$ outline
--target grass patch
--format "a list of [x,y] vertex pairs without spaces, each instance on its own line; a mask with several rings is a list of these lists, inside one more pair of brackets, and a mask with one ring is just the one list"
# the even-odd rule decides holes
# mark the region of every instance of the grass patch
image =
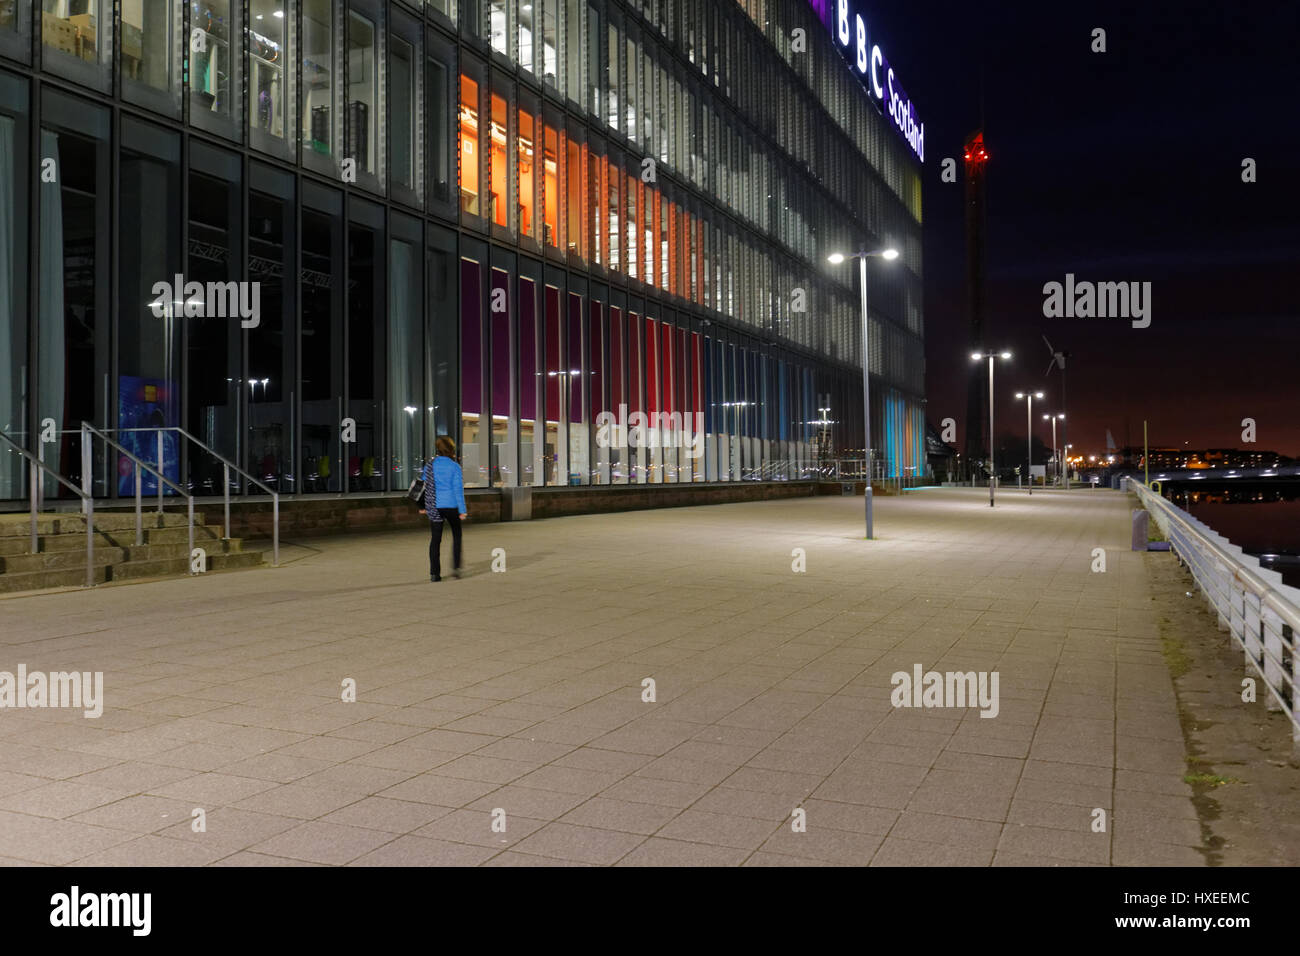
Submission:
[[1186,674],[1191,668],[1191,658],[1185,653],[1182,643],[1174,637],[1167,634],[1161,634],[1161,650],[1172,677],[1176,679]]
[[1213,788],[1229,784],[1240,783],[1241,779],[1208,773],[1187,773],[1182,780],[1189,785]]

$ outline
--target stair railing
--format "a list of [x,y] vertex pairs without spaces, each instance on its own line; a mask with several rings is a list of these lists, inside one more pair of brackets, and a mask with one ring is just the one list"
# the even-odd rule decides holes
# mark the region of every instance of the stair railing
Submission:
[[38,500],[40,496],[41,472],[50,475],[82,499],[85,516],[87,539],[86,551],[87,559],[87,587],[94,587],[94,498],[84,490],[76,486],[4,433],[0,431],[0,439],[28,461],[30,470],[29,478],[30,529],[31,553],[39,554],[38,515]]
[[162,489],[165,484],[187,500],[188,554],[187,574],[193,574],[194,532],[194,498],[178,485],[167,478],[161,471],[161,460],[158,469],[143,461],[111,437],[83,420],[81,424],[82,440],[81,447],[82,461],[83,502],[89,502],[92,488],[91,437],[97,437],[132,461],[135,467],[135,505],[137,545],[143,543],[141,482],[141,469],[158,477],[160,496],[160,513]]
[[163,432],[173,432],[187,440],[220,462],[223,468],[224,537],[228,540],[231,535],[230,502],[231,471],[236,473],[271,496],[273,507],[273,566],[279,566],[280,498],[279,493],[238,466],[179,426],[169,426],[159,428],[136,428],[118,429],[119,432],[156,432],[158,436],[158,462],[163,460]]

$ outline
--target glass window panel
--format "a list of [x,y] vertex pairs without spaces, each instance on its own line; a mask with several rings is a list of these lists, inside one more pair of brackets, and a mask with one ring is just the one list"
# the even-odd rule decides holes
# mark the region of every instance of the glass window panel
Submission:
[[[177,78],[177,62],[180,43],[180,3],[175,0],[137,0],[124,3],[121,8],[121,66],[123,81],[127,86],[136,85],[155,91],[168,94],[173,108],[179,106],[179,84]],[[5,5],[12,11],[14,0],[0,0],[0,24],[3,24]]]
[[504,270],[494,268],[491,273],[490,314],[490,346],[491,482],[495,485],[514,486],[518,484],[514,435],[511,416],[511,314],[509,290],[509,274]]
[[356,424],[355,438],[346,448],[346,489],[350,491],[383,491],[383,469],[375,466],[382,459],[380,403],[386,392],[383,330],[385,270],[382,237],[378,230],[351,223],[348,232],[348,367],[347,414]]
[[[88,64],[108,64],[111,59],[111,26],[113,10],[106,0],[42,0],[42,42],[47,63],[65,63],[70,60],[78,60]],[[10,0],[8,6],[10,22],[15,22],[14,3]],[[97,70],[83,75],[100,79],[102,71]]]
[[[238,321],[207,317],[188,322],[187,430],[214,450],[235,462],[242,460],[245,438],[242,419],[245,397],[251,398],[254,385],[244,374],[242,330]],[[189,176],[189,252],[185,275],[187,282],[235,282],[245,279],[242,255],[241,193],[238,158],[232,154],[218,153],[212,161],[212,172],[201,172],[192,167]],[[222,494],[222,476],[213,461],[194,456],[190,463],[189,486],[206,494]]]
[[349,156],[356,160],[357,173],[381,175],[382,146],[378,132],[379,111],[383,108],[380,101],[379,65],[376,53],[378,46],[378,27],[373,19],[351,10],[349,14],[347,75],[348,79],[346,129]]
[[557,86],[558,66],[558,24],[560,0],[544,0],[541,67],[544,80],[552,86]]
[[626,212],[625,221],[627,238],[623,244],[626,251],[625,264],[626,274],[635,279],[638,275],[638,248],[637,244],[638,196],[641,192],[639,180],[628,174],[625,181]]
[[192,0],[190,24],[190,116],[210,114],[229,119],[238,119],[237,95],[241,85],[240,79],[241,53],[231,42],[239,36],[237,29],[238,7],[232,7],[231,0]]
[[418,84],[416,52],[413,45],[400,37],[392,36],[389,66],[389,108],[388,117],[391,146],[390,171],[393,182],[409,189],[418,189],[420,178],[417,174],[416,125],[415,118],[418,114]]
[[544,410],[546,425],[545,445],[546,485],[561,484],[559,450],[559,436],[562,359],[560,349],[560,291],[549,284],[545,289],[545,350],[544,355],[545,363]]
[[490,192],[488,218],[498,226],[509,226],[508,217],[510,198],[509,192],[508,145],[508,112],[505,98],[494,92],[491,96],[491,123],[489,137],[489,172]]
[[422,439],[425,415],[422,369],[424,326],[422,314],[419,247],[411,242],[393,239],[389,246],[388,351],[389,355],[388,414],[391,432],[390,461],[386,470],[394,489],[405,489],[417,476],[422,463]]
[[608,265],[611,270],[617,271],[621,269],[620,260],[620,223],[621,215],[619,201],[619,193],[622,175],[616,161],[611,159],[606,162],[607,201],[608,219]]
[[[22,445],[26,434],[31,370],[28,363],[26,272],[28,248],[27,238],[29,198],[25,157],[28,153],[27,85],[0,73],[0,110],[9,105],[6,101],[12,95],[17,116],[0,111],[0,350],[9,363],[9,374],[0,378],[0,429]],[[26,492],[26,470],[19,456],[5,454],[0,461],[0,500],[21,498]],[[54,192],[45,184],[41,184],[42,199]],[[12,19],[12,5],[7,12]]]
[[[625,386],[624,323],[621,309],[611,306],[609,310],[609,362],[608,369],[609,391],[609,411],[615,415],[619,426],[626,426],[628,414]],[[627,484],[628,478],[626,434],[620,428],[611,447],[611,481],[616,484]]]
[[534,72],[535,47],[536,43],[535,10],[535,2],[542,1],[519,0],[518,29],[518,46],[517,59],[521,67],[528,72]]
[[539,221],[536,215],[536,195],[537,179],[535,166],[536,158],[536,122],[533,115],[521,108],[518,115],[518,166],[520,231],[525,236],[534,240],[538,240]]
[[[295,350],[285,344],[291,343],[296,314],[295,290],[287,280],[295,274],[295,209],[292,197],[293,179],[275,174],[283,184],[283,196],[249,190],[249,280],[259,282],[261,315],[259,325],[248,332],[249,378],[252,383],[247,419],[248,470],[259,480],[280,492],[295,492],[294,478],[297,474],[294,441],[289,429],[294,391]],[[260,493],[256,486],[248,485],[248,494]]]
[[285,70],[288,33],[284,0],[250,0],[250,21],[248,32],[249,70],[249,98],[247,114],[251,128],[282,141],[285,136],[285,112],[287,92]]
[[568,484],[590,484],[590,464],[588,454],[589,430],[586,425],[586,408],[583,398],[584,379],[590,374],[590,366],[584,361],[583,338],[583,301],[580,295],[572,293],[568,294],[567,359],[563,368],[567,388],[568,448]]
[[615,131],[619,130],[619,113],[621,101],[619,93],[620,78],[619,65],[621,49],[619,32],[615,24],[610,24],[608,31],[608,59],[606,73],[606,119],[609,126]]
[[567,247],[569,252],[585,259],[587,252],[583,227],[586,221],[583,206],[585,192],[583,182],[586,166],[582,155],[586,147],[570,137],[566,143],[567,158],[566,169],[566,192],[567,196],[566,209]]
[[587,157],[587,175],[583,234],[584,252],[597,264],[602,264],[601,242],[602,230],[600,220],[600,211],[603,207],[601,181],[601,157],[592,150],[585,150]]
[[636,141],[638,126],[638,106],[640,102],[638,76],[639,55],[636,41],[629,36],[626,42],[626,56],[624,61],[626,72],[625,94],[626,98],[625,112],[622,129],[629,139]]
[[461,438],[460,449],[464,481],[467,486],[482,486],[487,484],[487,467],[480,454],[482,397],[482,313],[480,264],[468,259],[461,260],[461,346],[460,350],[461,386]]
[[535,445],[538,439],[537,429],[538,389],[545,372],[537,346],[538,335],[536,285],[531,279],[521,278],[519,282],[519,337],[518,384],[519,408],[521,484],[529,486],[541,483],[543,472],[537,470],[536,463],[542,450]]
[[544,129],[544,222],[545,244],[559,249],[560,237],[558,213],[559,207],[559,171],[560,153],[558,131],[548,123]]
[[[119,221],[118,262],[120,311],[117,348],[118,428],[180,425],[180,345],[182,324],[187,320],[175,301],[189,297],[177,291],[161,296],[154,292],[154,283],[182,272],[180,230],[181,186],[179,135],[124,118],[119,166]],[[157,432],[123,432],[120,443],[143,460],[153,463],[157,460]],[[165,473],[171,481],[177,481],[179,460],[171,456],[173,435],[165,435]],[[134,472],[116,470],[115,494],[134,495]],[[229,319],[207,317],[190,319],[189,323],[225,325]],[[157,492],[157,478],[145,473],[141,490]],[[218,369],[223,376],[236,373]],[[147,220],[149,229],[139,228]]]
[[491,46],[497,52],[503,55],[508,55],[507,34],[507,0],[489,0],[488,7],[488,33]]
[[299,492],[341,491],[342,473],[338,458],[343,387],[342,371],[343,347],[342,305],[335,277],[342,269],[339,203],[336,210],[326,212],[304,207],[302,211],[302,270],[301,274],[302,328],[300,347],[302,360],[301,433],[297,438],[296,450],[301,450]]
[[564,67],[566,78],[566,92],[570,100],[576,103],[582,103],[584,83],[583,69],[586,64],[586,57],[581,35],[586,19],[586,7],[585,0],[565,0],[565,28]]
[[[55,99],[68,114],[61,125],[66,126],[79,116],[82,130],[75,134],[62,128],[42,128],[40,135],[40,156],[56,161],[57,182],[40,182],[40,214],[38,382],[37,421],[52,417],[61,429],[77,429],[84,420],[110,427],[110,358],[108,217],[109,179],[107,114],[82,102],[59,96],[47,88],[43,97],[47,122]],[[45,457],[66,476],[81,476],[79,450],[72,438],[63,437]],[[95,495],[109,491],[103,465],[95,471]],[[167,394],[152,396],[165,418],[172,410]],[[61,485],[46,481],[46,497],[66,497]],[[89,387],[71,388],[74,381],[85,382]]]
[[[632,413],[644,414],[645,408],[643,398],[642,332],[639,314],[630,311],[627,315],[627,334],[624,340],[627,356],[628,369],[627,386],[627,403],[629,410],[629,418]],[[645,482],[646,450],[643,443],[634,448],[629,437],[629,481],[639,483]]]
[[601,116],[600,95],[601,86],[600,53],[602,34],[600,27],[600,14],[594,6],[588,5],[587,12],[586,60],[587,109],[594,116]]
[[426,126],[428,133],[428,151],[429,196],[431,201],[444,203],[449,201],[451,188],[449,142],[450,122],[448,106],[448,71],[445,63],[433,58],[426,60],[428,119]]
[[303,150],[325,156],[333,156],[336,143],[334,132],[335,108],[335,88],[334,79],[336,72],[333,39],[335,29],[330,0],[303,0],[302,27],[303,66],[302,75],[303,100],[302,115]]
[[478,83],[462,73],[460,80],[460,92],[459,124],[460,132],[459,165],[461,209],[464,213],[476,216],[480,215],[479,160],[478,150],[479,132]]

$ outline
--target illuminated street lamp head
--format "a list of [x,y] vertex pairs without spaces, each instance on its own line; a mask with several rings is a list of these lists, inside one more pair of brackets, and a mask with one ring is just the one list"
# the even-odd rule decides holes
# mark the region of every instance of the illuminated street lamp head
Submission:
[[1034,397],[1038,399],[1042,399],[1044,397],[1044,393],[1042,391],[1034,392]]
[[1009,351],[1004,351],[999,354],[1002,359],[1009,359],[1012,357],[1012,353]]
[[900,254],[897,249],[889,248],[880,253],[881,257],[891,261],[898,258]]
[[1021,392],[1016,392],[1015,394],[1015,398],[1019,400],[1024,398],[1025,393]]
[[832,264],[842,264],[846,257],[841,253],[836,252],[828,256],[828,261]]

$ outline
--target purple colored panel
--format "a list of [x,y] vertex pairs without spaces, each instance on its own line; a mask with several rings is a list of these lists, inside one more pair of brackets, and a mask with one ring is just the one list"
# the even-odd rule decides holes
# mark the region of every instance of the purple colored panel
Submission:
[[472,260],[461,259],[461,398],[462,414],[477,414],[481,413],[482,389],[481,349],[482,345],[480,272],[480,265]]
[[508,273],[494,268],[491,273],[490,312],[491,338],[491,414],[495,416],[509,415],[510,321],[510,303],[508,287],[509,279]]
[[535,285],[532,280],[520,278],[519,312],[520,316],[519,329],[519,398],[521,419],[531,421],[536,419],[537,371],[536,324],[536,300]]
[[554,287],[548,285],[545,290],[546,384],[546,420],[558,423],[560,408],[560,374],[562,367],[560,345],[560,291]]

